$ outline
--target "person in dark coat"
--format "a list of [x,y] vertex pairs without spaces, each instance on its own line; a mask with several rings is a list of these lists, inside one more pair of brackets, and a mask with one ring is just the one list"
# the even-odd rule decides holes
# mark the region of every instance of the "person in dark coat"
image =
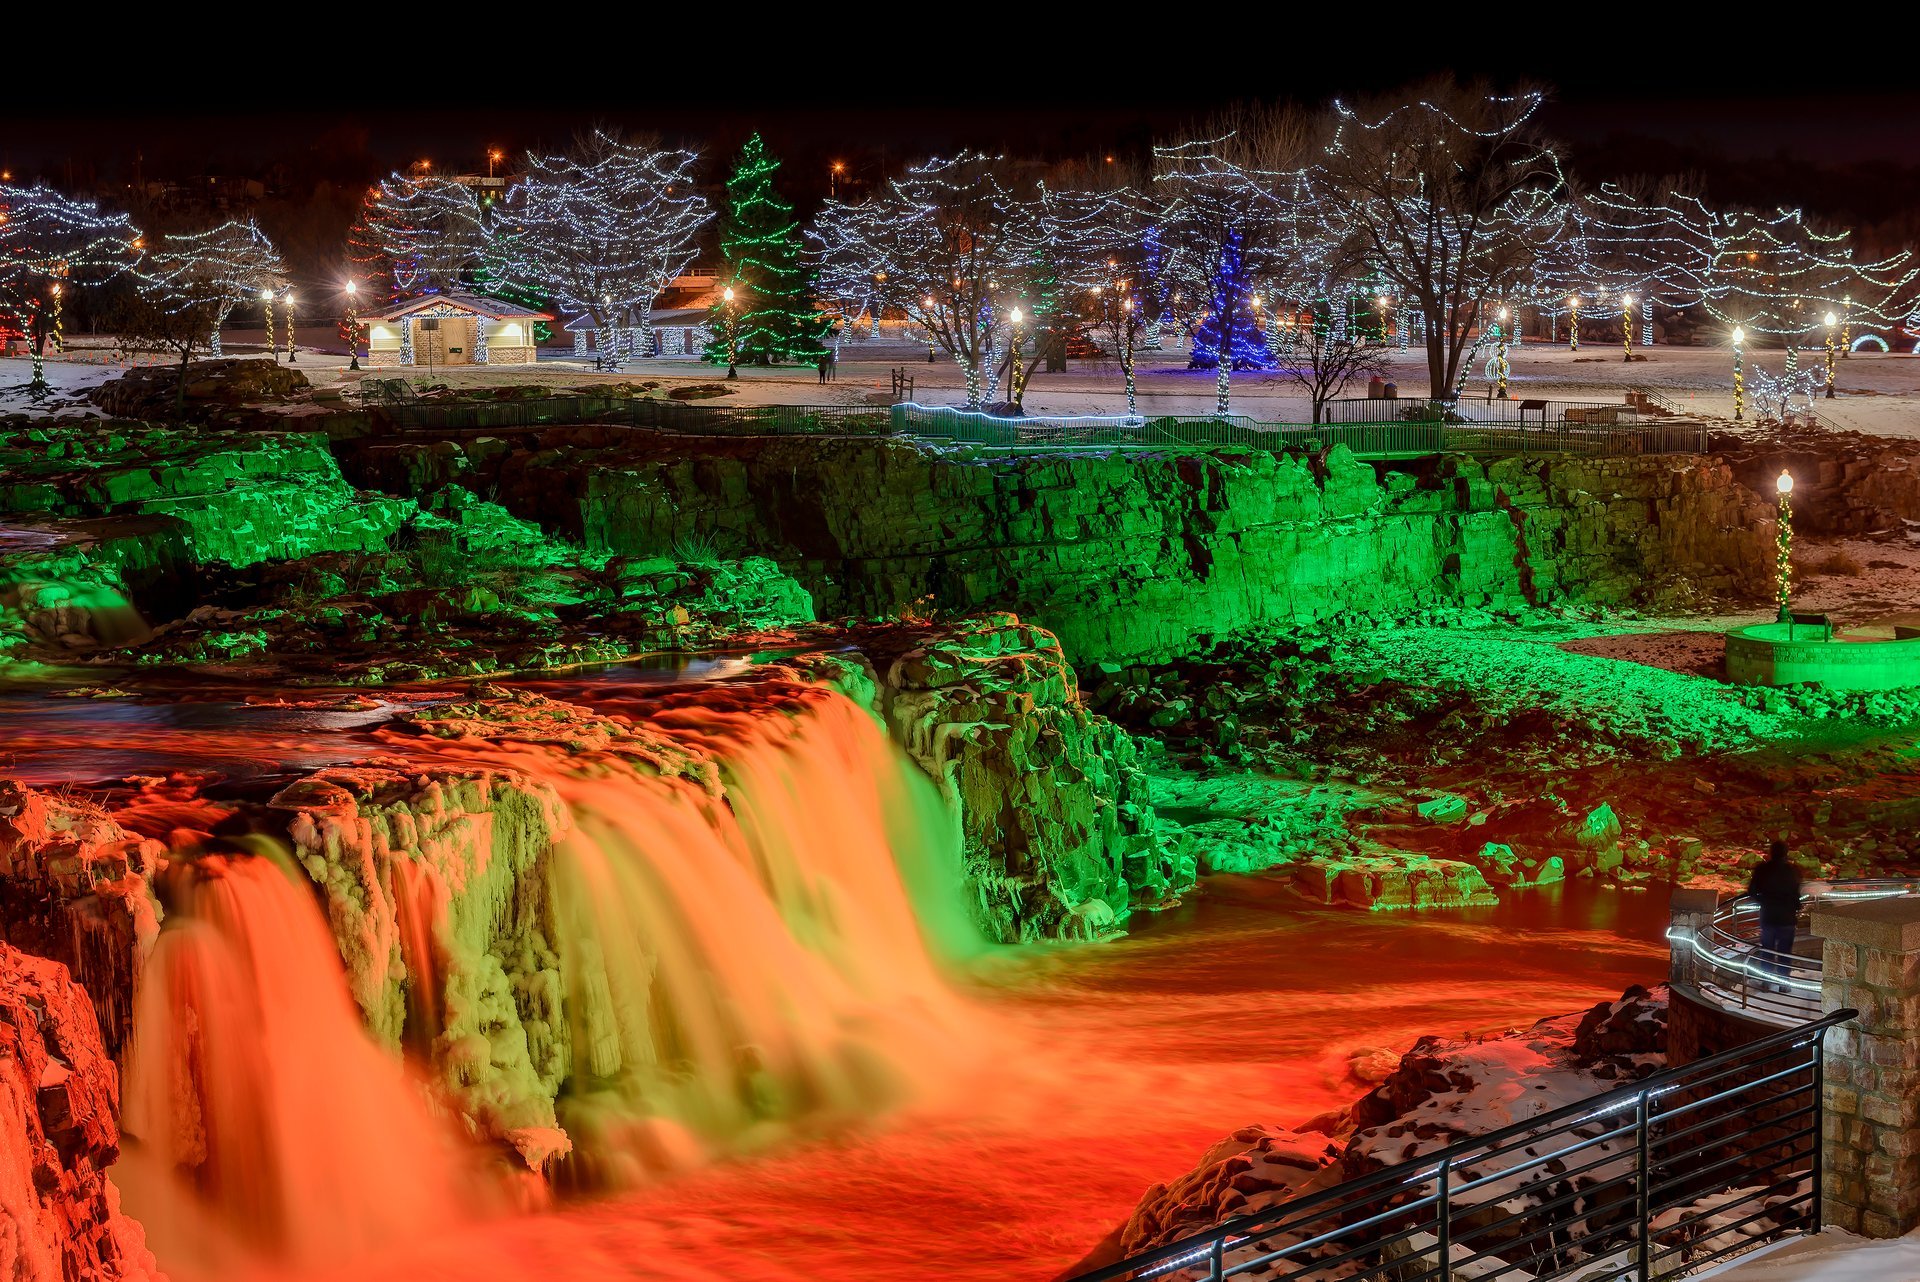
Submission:
[[1788,848],[1784,841],[1776,840],[1771,843],[1767,857],[1753,872],[1747,894],[1759,904],[1759,960],[1763,969],[1784,980],[1788,973],[1788,960],[1793,954],[1797,918],[1801,901],[1801,879],[1798,871],[1788,859]]

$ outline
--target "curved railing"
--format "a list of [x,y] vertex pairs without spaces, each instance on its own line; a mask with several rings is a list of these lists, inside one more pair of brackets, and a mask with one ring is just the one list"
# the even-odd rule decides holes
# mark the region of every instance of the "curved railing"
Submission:
[[1789,1028],[1820,1016],[1822,981],[1821,941],[1808,931],[1808,909],[1816,903],[1920,895],[1920,880],[1883,878],[1842,880],[1808,883],[1796,937],[1796,953],[1784,957],[1759,948],[1759,905],[1743,895],[1720,906],[1708,925],[1691,936],[1694,987],[1700,995],[1722,1008],[1770,1024]]

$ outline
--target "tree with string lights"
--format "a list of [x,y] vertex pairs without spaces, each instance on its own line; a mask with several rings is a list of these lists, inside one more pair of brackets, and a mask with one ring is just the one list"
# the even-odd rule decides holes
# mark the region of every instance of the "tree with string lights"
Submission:
[[1335,103],[1335,132],[1314,170],[1315,200],[1334,232],[1387,281],[1402,301],[1424,315],[1430,394],[1437,401],[1455,395],[1472,336],[1484,332],[1487,309],[1527,288],[1538,265],[1568,229],[1566,183],[1559,158],[1532,123],[1545,95],[1534,90],[1506,97],[1440,80],[1407,93],[1354,106]]
[[349,236],[349,255],[356,268],[356,278],[373,294],[394,301],[459,289],[465,273],[480,264],[487,254],[488,226],[474,189],[446,177],[395,174],[370,188]]
[[565,154],[527,156],[525,178],[510,196],[502,228],[515,235],[524,281],[550,293],[564,308],[587,315],[603,338],[603,353],[617,360],[622,353],[623,322],[637,316],[639,355],[652,356],[651,312],[659,296],[697,257],[699,233],[711,216],[708,202],[693,186],[696,152],[658,148],[648,140],[628,140],[616,133],[596,129]]
[[1077,299],[1077,312],[1090,332],[1113,353],[1123,377],[1129,415],[1137,413],[1136,354],[1149,326],[1149,310],[1156,296],[1153,274],[1157,263],[1156,233],[1160,212],[1151,197],[1127,179],[1132,176],[1103,166],[1095,175],[1113,177],[1106,185],[1079,187],[1068,185],[1044,190],[1041,197],[1041,228],[1059,263],[1062,288]]
[[1294,269],[1280,260],[1287,251],[1287,211],[1282,195],[1311,143],[1310,122],[1290,109],[1237,111],[1210,125],[1211,139],[1154,147],[1154,182],[1171,251],[1169,264],[1183,292],[1204,303],[1205,311],[1195,332],[1195,368],[1210,364],[1216,371],[1216,413],[1230,413],[1231,374],[1235,369],[1266,368],[1272,362],[1257,334],[1252,278],[1290,274]]
[[63,311],[73,289],[102,284],[128,269],[139,256],[142,240],[125,214],[103,214],[95,203],[73,200],[43,185],[26,188],[0,185],[0,315],[12,316],[32,355],[31,395],[42,396],[47,390],[43,361],[49,344],[57,353],[63,345]]
[[[810,234],[816,253],[834,279],[862,273],[874,286],[872,307],[896,307],[922,328],[960,366],[966,379],[966,407],[981,409],[994,356],[1004,349],[1009,359],[1026,337],[1013,312],[1025,310],[1021,288],[1033,263],[1038,191],[1014,176],[1004,157],[965,152],[915,165],[856,204],[829,200]],[[1027,367],[1020,367],[1015,382],[1023,383]]]
[[1725,211],[1716,217],[1715,242],[1703,289],[1703,309],[1723,324],[1778,338],[1791,350],[1818,334],[1829,311],[1853,325],[1893,327],[1906,317],[1919,273],[1908,250],[1867,262],[1856,261],[1849,231],[1821,227],[1797,209],[1780,208],[1769,213],[1738,209]]
[[719,243],[724,277],[736,293],[735,307],[718,300],[713,304],[715,325],[727,322],[733,342],[708,344],[704,357],[711,363],[815,364],[826,352],[822,339],[832,320],[814,307],[810,275],[801,259],[803,245],[791,205],[781,198],[773,182],[780,163],[771,157],[757,132],[745,143],[727,182],[727,206],[719,218]]
[[219,354],[219,331],[236,305],[256,297],[261,290],[277,290],[285,280],[285,269],[275,248],[251,221],[225,223],[201,230],[160,234],[133,270],[133,288],[122,293],[107,314],[123,345],[132,350],[164,351],[179,355],[175,410],[184,410],[188,367],[197,353]]

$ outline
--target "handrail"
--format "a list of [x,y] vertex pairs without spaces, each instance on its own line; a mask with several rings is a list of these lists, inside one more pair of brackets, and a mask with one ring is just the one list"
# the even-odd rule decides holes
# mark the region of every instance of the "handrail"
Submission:
[[[1670,942],[1689,947],[1700,964],[1691,985],[1698,994],[1723,1009],[1776,1025],[1791,1026],[1817,1014],[1821,1000],[1823,965],[1820,958],[1785,954],[1766,956],[1758,943],[1758,903],[1742,894],[1719,904],[1707,926],[1695,933],[1668,931]],[[1801,915],[1804,920],[1807,908],[1820,901],[1886,898],[1920,894],[1920,880],[1895,878],[1858,878],[1810,883]]]
[[[1368,1216],[1356,1222],[1344,1220],[1261,1258],[1308,1264],[1295,1256],[1426,1205],[1442,1207],[1432,1227],[1443,1241],[1485,1237],[1486,1224],[1453,1224],[1451,1201],[1466,1189],[1484,1187],[1628,1134],[1635,1134],[1639,1232],[1636,1239],[1643,1278],[1653,1215],[1686,1203],[1653,1206],[1649,1190],[1686,1190],[1701,1171],[1672,1169],[1677,1159],[1712,1153],[1722,1142],[1714,1138],[1676,1155],[1671,1145],[1713,1130],[1712,1118],[1676,1135],[1652,1136],[1653,1122],[1738,1098],[1762,1087],[1782,1087],[1791,1077],[1812,1070],[1812,1085],[1794,1090],[1809,1095],[1816,1113],[1820,1098],[1821,1042],[1827,1030],[1857,1015],[1850,1009],[1830,1012],[1804,1024],[1478,1136],[1456,1142],[1435,1152],[1266,1209],[1229,1219],[1209,1229],[1075,1277],[1072,1282],[1110,1282],[1157,1277],[1204,1262],[1210,1280],[1245,1272],[1253,1262],[1225,1265],[1225,1253],[1290,1223],[1299,1228],[1342,1210],[1368,1209]],[[1757,1115],[1741,1119],[1749,1157],[1814,1134],[1815,1182],[1808,1217],[1818,1226],[1817,1117],[1811,1127],[1755,1145],[1754,1135],[1780,1123],[1783,1116],[1758,1117],[1761,1107],[1789,1097],[1785,1088],[1741,1108]],[[1654,1113],[1656,1102],[1679,1093],[1698,1091],[1730,1076],[1811,1046],[1808,1061],[1715,1091],[1669,1112]],[[1449,1174],[1514,1151],[1571,1132],[1575,1138],[1553,1153],[1529,1154],[1527,1162],[1449,1186]],[[1594,1136],[1581,1136],[1577,1128],[1633,1109],[1634,1116]],[[1415,1200],[1378,1211],[1377,1200],[1395,1190],[1413,1193]],[[1450,1279],[1454,1265],[1449,1248],[1426,1277]],[[1594,1167],[1627,1160],[1628,1154],[1607,1154]],[[1594,1235],[1609,1243],[1620,1226],[1615,1225]],[[1388,1242],[1419,1235],[1417,1227]],[[1480,1251],[1483,1256],[1505,1247],[1497,1244]],[[1803,1116],[1805,1109],[1785,1116],[1789,1122]],[[1290,1276],[1305,1278],[1312,1266]],[[1664,1183],[1654,1183],[1656,1166]],[[1425,1191],[1436,1180],[1439,1192]]]

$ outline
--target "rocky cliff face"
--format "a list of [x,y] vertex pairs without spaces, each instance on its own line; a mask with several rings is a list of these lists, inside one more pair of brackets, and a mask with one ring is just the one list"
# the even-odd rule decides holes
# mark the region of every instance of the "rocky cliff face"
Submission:
[[87,996],[58,963],[26,955],[0,942],[0,1277],[13,1282],[103,1282],[156,1276],[138,1225],[120,1213],[117,1193],[107,1181],[107,1168],[119,1157],[118,1074],[102,1043]]
[[1364,464],[1340,447],[1323,456],[1095,454],[974,461],[885,440],[772,438],[738,441],[552,428],[533,447],[495,453],[480,470],[513,510],[576,533],[593,549],[647,556],[695,539],[728,556],[759,554],[775,558],[813,592],[822,616],[890,614],[924,599],[950,609],[1006,608],[1057,633],[1077,662],[1172,657],[1257,624],[1309,621],[1347,613],[1392,618],[1435,604],[1512,607],[1568,600],[1606,602],[1765,592],[1770,515],[1717,461],[1687,457],[1473,461],[1457,457],[1400,464]]
[[103,1040],[109,1054],[118,1057],[130,1033],[134,992],[141,961],[158,931],[158,919],[146,877],[164,850],[160,843],[129,834],[101,808],[72,799],[26,788],[14,780],[0,779],[0,938],[33,954],[61,962],[90,993],[98,1028],[90,1035]]
[[1195,860],[1159,829],[1147,796],[1138,747],[1117,725],[1086,710],[1057,638],[1008,614],[992,614],[950,625],[912,625],[856,629],[851,638],[872,678],[870,702],[894,738],[936,783],[961,815],[970,907],[987,938],[1010,943],[1042,938],[1093,938],[1116,931],[1133,909],[1176,896],[1194,885]]

